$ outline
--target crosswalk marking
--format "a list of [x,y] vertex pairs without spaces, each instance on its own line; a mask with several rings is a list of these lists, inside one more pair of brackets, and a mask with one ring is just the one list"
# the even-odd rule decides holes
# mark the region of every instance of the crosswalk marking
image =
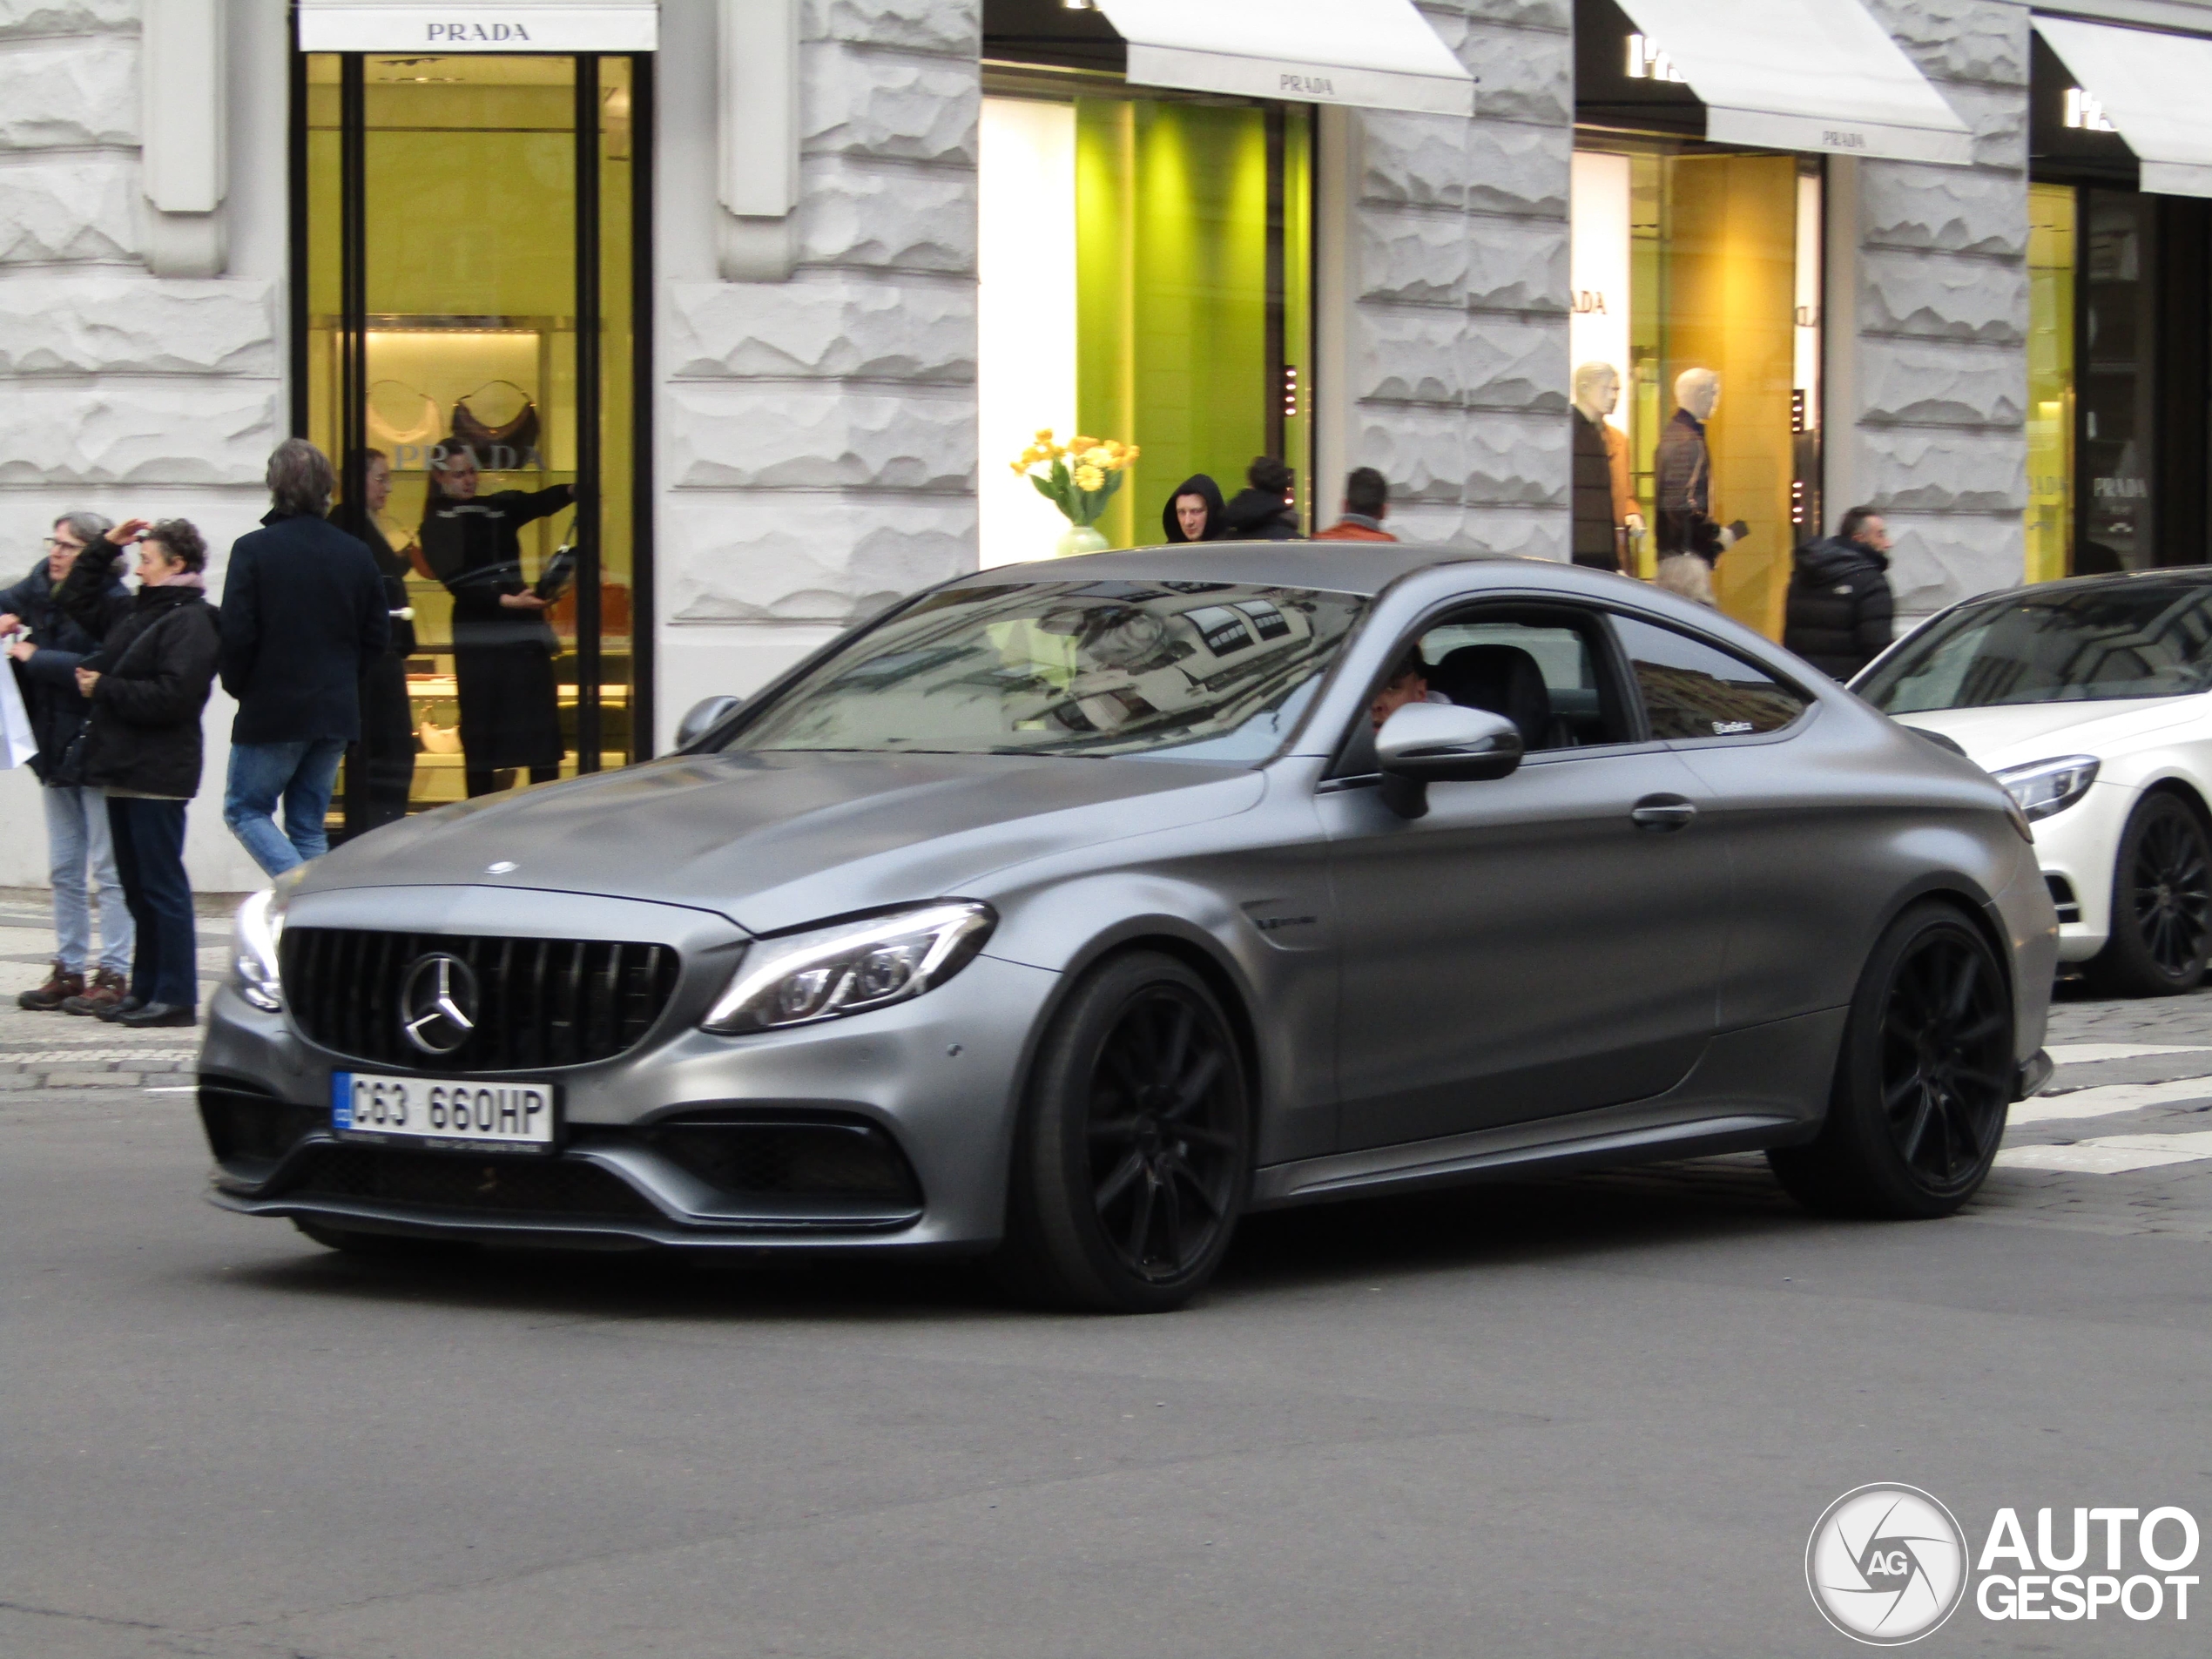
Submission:
[[2094,1118],[2188,1100],[2212,1099],[2212,1077],[2192,1077],[2156,1083],[2126,1083],[2094,1086],[2058,1094],[2047,1093],[2013,1105],[2009,1122],[2013,1125]]
[[2208,1046],[2144,1043],[2090,1042],[2047,1046],[2046,1052],[2056,1065],[2088,1064],[2111,1061],[2176,1054],[2212,1052]]
[[2212,1130],[2178,1134],[2109,1136],[2062,1145],[2029,1146],[2001,1150],[1995,1161],[1998,1168],[2079,1173],[2113,1174],[2212,1158]]

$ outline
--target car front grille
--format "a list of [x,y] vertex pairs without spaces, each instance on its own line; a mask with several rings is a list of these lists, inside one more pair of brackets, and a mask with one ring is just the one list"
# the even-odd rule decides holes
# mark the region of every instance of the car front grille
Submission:
[[475,1157],[347,1145],[324,1145],[307,1148],[284,1188],[286,1196],[356,1199],[462,1211],[580,1219],[656,1217],[661,1213],[631,1185],[601,1167],[562,1159],[511,1156]]
[[[325,1049],[372,1063],[455,1074],[512,1071],[588,1063],[614,1058],[637,1045],[665,1009],[678,980],[678,953],[659,944],[459,935],[290,927],[280,946],[284,991],[294,1017],[308,1038]],[[468,965],[478,991],[473,1032],[448,1054],[418,1051],[403,1031],[402,993],[410,970],[423,956],[447,952]]]

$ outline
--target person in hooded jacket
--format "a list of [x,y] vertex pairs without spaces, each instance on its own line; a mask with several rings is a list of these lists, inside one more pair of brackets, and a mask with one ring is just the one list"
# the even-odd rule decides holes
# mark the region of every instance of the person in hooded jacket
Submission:
[[[91,1014],[119,1003],[126,993],[134,931],[115,866],[105,803],[98,791],[84,786],[82,738],[89,705],[78,690],[74,670],[97,649],[98,639],[60,610],[55,596],[79,553],[112,526],[98,513],[67,512],[51,523],[44,556],[24,580],[0,592],[0,637],[5,637],[38,750],[30,763],[39,780],[48,840],[57,955],[46,982],[18,995],[18,1006],[29,1010]],[[110,626],[132,605],[121,582],[111,581],[99,599]],[[92,954],[92,894],[97,893],[101,948],[96,960]]]
[[1171,492],[1161,513],[1165,542],[1175,544],[1221,539],[1224,529],[1224,501],[1218,484],[1210,475],[1201,473],[1186,479]]
[[1224,514],[1226,539],[1251,541],[1280,541],[1298,539],[1300,529],[1297,510],[1289,502],[1295,475],[1287,465],[1272,456],[1257,456],[1247,469],[1248,487],[1229,502]]
[[[130,993],[100,1017],[130,1027],[192,1026],[197,1021],[197,945],[191,891],[183,860],[186,806],[199,787],[203,762],[201,717],[219,664],[223,644],[216,611],[205,599],[206,544],[187,521],[131,521],[106,533],[78,556],[58,591],[57,603],[89,633],[98,632],[100,648],[74,670],[79,690],[90,704],[84,743],[84,780],[105,793],[118,873],[137,930]],[[129,610],[111,622],[105,599],[121,550],[142,534],[138,589]]]
[[1855,506],[1844,513],[1835,536],[1798,549],[1786,601],[1784,645],[1839,682],[1847,682],[1892,642],[1893,598],[1886,574],[1892,544],[1880,514],[1870,506]]

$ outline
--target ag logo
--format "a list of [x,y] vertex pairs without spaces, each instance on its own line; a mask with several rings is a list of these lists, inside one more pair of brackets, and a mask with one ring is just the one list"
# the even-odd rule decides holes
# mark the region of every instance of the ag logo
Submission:
[[477,981],[466,962],[447,953],[434,953],[417,959],[408,968],[401,984],[400,1017],[402,1034],[414,1047],[426,1055],[441,1057],[453,1054],[465,1044],[475,1030],[478,996]]
[[1955,1518],[1938,1500],[1917,1488],[1898,1485],[1870,1485],[1847,1494],[1828,1507],[1812,1531],[1806,1550],[1806,1581],[1823,1615],[1847,1635],[1871,1645],[1897,1646],[1914,1642],[1939,1628],[1959,1605],[1966,1588],[1967,1548]]

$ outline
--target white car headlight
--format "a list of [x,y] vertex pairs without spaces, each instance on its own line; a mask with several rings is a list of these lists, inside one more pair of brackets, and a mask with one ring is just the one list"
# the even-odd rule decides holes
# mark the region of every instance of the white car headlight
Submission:
[[254,893],[239,907],[233,930],[233,965],[240,994],[255,1007],[272,1012],[280,1010],[283,1005],[279,952],[289,885],[282,890],[273,887]]
[[786,1028],[869,1011],[917,996],[951,978],[979,952],[996,923],[995,913],[985,903],[950,900],[755,941],[747,948],[727,987],[701,1024],[707,1031],[733,1035]]
[[2094,757],[2077,755],[2007,768],[1993,774],[2030,821],[2054,815],[2078,801],[2097,777],[2101,762]]

